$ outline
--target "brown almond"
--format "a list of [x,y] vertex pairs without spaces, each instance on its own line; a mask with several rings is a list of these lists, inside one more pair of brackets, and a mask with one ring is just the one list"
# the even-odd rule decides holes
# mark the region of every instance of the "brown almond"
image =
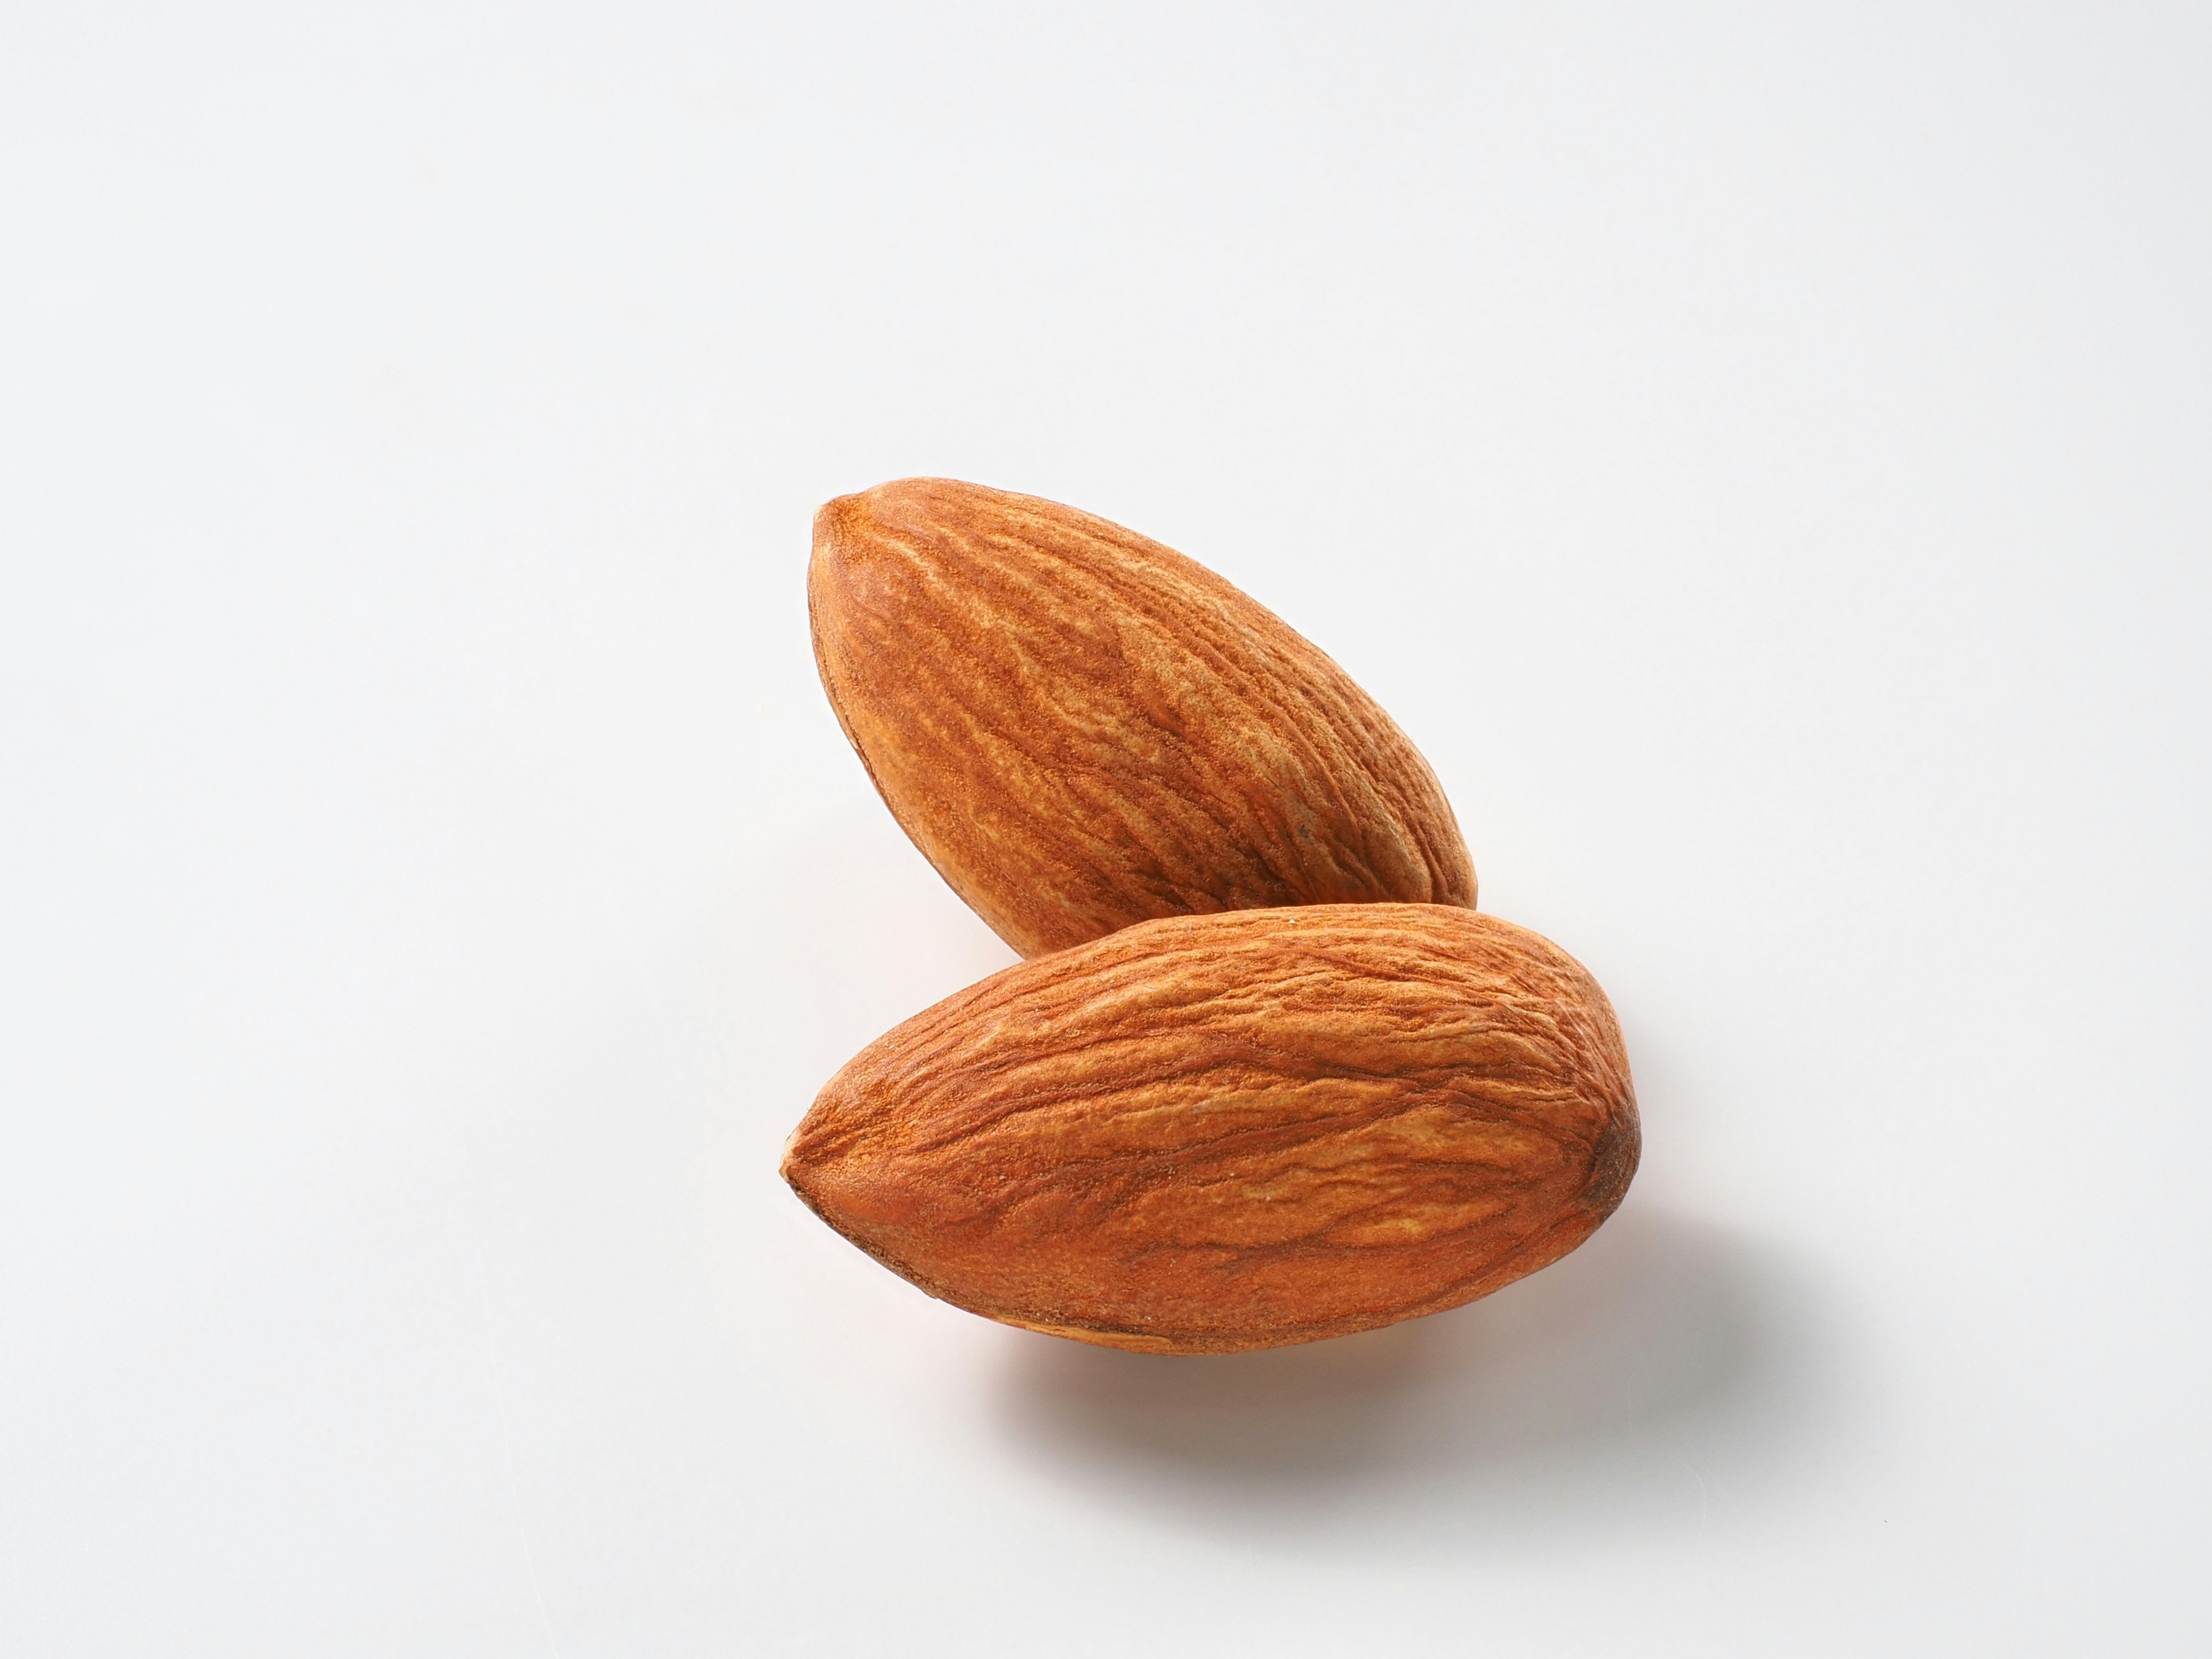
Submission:
[[836,1231],[932,1295],[996,1320],[1108,1346],[1176,1352],[1225,1352],[1295,1343],[1358,1331],[1468,1303],[1551,1262],[1578,1245],[1620,1201],[1638,1161],[1639,1124],[1620,1034],[1603,992],[1576,961],[1533,932],[1455,907],[1391,904],[1273,909],[1155,921],[997,974],[899,1025],[833,1078],[789,1140],[782,1171],[805,1202]]
[[829,501],[817,515],[808,583],[817,667],[837,717],[891,813],[955,890],[1024,957],[1079,944],[1148,918],[1264,907],[1391,900],[1474,906],[1475,874],[1452,811],[1430,767],[1394,722],[1334,661],[1261,605],[1193,560],[1115,524],[1050,501],[947,480],[914,477]]

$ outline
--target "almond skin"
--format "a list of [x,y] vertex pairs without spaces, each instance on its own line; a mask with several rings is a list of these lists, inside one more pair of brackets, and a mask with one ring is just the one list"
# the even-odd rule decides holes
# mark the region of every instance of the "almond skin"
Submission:
[[1537,933],[1455,907],[1389,904],[1258,910],[1143,922],[1098,941],[1007,969],[908,1020],[861,1052],[829,1083],[789,1140],[782,1172],[828,1224],[933,1296],[1006,1322],[1107,1346],[1194,1354],[1273,1346],[1343,1334],[1468,1303],[1556,1260],[1585,1239],[1621,1200],[1638,1161],[1639,1124],[1620,1034],[1605,995],[1581,965]]
[[947,480],[915,477],[831,501],[817,513],[809,577],[810,616],[819,673],[841,724],[894,817],[954,890],[1017,951],[1033,957],[1152,918],[1264,907],[1395,901],[1474,906],[1475,873],[1452,811],[1431,769],[1398,727],[1329,658],[1255,600],[1189,558],[1109,521],[1049,501]]

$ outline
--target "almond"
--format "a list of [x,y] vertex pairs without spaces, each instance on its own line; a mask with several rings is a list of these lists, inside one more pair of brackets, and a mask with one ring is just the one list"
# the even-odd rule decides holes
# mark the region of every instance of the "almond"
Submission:
[[1586,1238],[1621,1200],[1638,1160],[1638,1119],[1620,1034],[1604,994],[1578,963],[1533,932],[1455,907],[1382,904],[1256,910],[1143,922],[1095,942],[1006,969],[907,1021],[862,1051],[830,1081],[788,1141],[784,1176],[828,1224],[932,1295],[1005,1322],[1109,1346],[1176,1352],[1232,1352],[1342,1334],[1462,1304],[1552,1262]]
[[1237,587],[1181,554],[1106,520],[1041,499],[942,479],[912,478],[829,501],[817,516],[808,596],[817,665],[837,718],[894,817],[955,890],[1025,957],[1094,939],[1144,919],[1264,907],[1396,900],[1474,907],[1476,878],[1452,810],[1425,759],[1385,713],[1324,653]]

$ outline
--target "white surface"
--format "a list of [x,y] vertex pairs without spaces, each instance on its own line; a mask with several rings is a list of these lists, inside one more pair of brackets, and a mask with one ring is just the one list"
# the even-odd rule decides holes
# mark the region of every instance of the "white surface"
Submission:
[[[2204,1651],[2207,538],[2212,529],[2212,156],[2203,8],[1051,9],[567,13],[442,6],[130,11],[16,4],[0,21],[0,1646],[27,1655],[2177,1654]],[[1620,1217],[1571,1260],[1470,1310],[1309,1350],[1193,1363],[1075,1349],[932,1304],[811,1223],[774,1176],[781,1139],[834,1066],[884,1026],[1009,959],[896,835],[815,687],[801,594],[809,514],[826,495],[914,471],[978,478],[1099,510],[1212,562],[1339,656],[1425,747],[1462,811],[1491,908],[1556,937],[1607,984],[1628,1031],[1648,1127],[1645,1169]]]

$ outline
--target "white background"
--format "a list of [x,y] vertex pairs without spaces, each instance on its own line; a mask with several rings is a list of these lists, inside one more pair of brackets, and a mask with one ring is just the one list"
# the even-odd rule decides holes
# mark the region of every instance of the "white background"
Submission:
[[[2173,1655],[2205,1650],[2207,554],[2212,524],[2212,27],[2202,6],[501,8],[8,6],[0,55],[0,1646],[27,1655]],[[1608,986],[1627,1030],[1648,1130],[1644,1170],[1620,1216],[1572,1259],[1471,1310],[1314,1348],[1197,1362],[1107,1353],[994,1327],[922,1298],[811,1222],[775,1177],[781,1140],[831,1070],[886,1026],[1010,959],[896,832],[815,685],[802,600],[810,512],[826,495],[921,471],[1030,490],[1107,514],[1212,563],[1337,655],[1425,749],[1461,811],[1491,909],[1557,938]]]

